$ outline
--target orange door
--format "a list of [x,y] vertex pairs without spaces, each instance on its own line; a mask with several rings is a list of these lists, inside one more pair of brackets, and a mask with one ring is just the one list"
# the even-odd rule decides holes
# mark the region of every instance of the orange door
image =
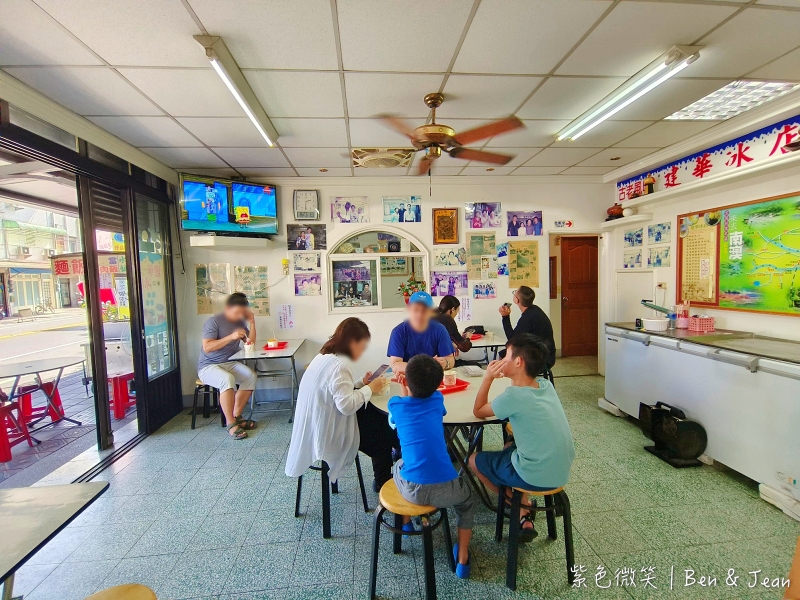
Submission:
[[581,356],[598,354],[598,237],[591,237],[562,237],[562,356]]

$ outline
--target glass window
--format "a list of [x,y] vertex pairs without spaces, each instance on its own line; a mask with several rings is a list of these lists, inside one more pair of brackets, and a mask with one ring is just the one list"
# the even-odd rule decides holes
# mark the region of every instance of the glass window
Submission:
[[409,240],[394,233],[382,231],[367,231],[352,236],[340,242],[333,251],[334,254],[365,253],[410,252],[420,252],[419,248]]
[[13,124],[65,147],[73,151],[77,151],[77,138],[73,135],[24,111],[13,105],[9,105],[9,121]]
[[369,260],[333,260],[332,265],[333,279],[332,277],[334,307],[365,307],[378,306],[377,279],[377,259]]

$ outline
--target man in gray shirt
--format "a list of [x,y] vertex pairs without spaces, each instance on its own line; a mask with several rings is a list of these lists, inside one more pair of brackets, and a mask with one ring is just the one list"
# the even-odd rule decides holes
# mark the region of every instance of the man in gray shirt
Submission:
[[256,428],[256,422],[242,417],[242,413],[255,388],[256,374],[243,363],[228,360],[238,352],[242,341],[252,343],[256,341],[256,329],[254,315],[249,309],[249,302],[243,293],[235,292],[227,298],[223,312],[209,318],[203,326],[202,345],[198,367],[198,375],[203,384],[219,389],[220,404],[226,418],[229,434],[237,440],[247,438],[247,431]]

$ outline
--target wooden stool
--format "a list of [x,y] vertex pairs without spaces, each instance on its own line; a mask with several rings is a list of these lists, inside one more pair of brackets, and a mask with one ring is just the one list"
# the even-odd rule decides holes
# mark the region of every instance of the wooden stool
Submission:
[[[513,488],[511,502],[506,582],[506,586],[512,590],[516,590],[516,586],[520,524],[521,503],[523,494],[540,497],[544,497],[545,506],[541,507],[534,505],[529,509],[531,513],[546,512],[548,535],[549,539],[557,539],[555,516],[563,516],[564,538],[566,550],[568,581],[571,586],[574,579],[574,555],[570,503],[567,495],[562,486],[553,490],[535,491]],[[495,539],[498,543],[502,540],[505,511],[506,490],[505,486],[500,486],[498,492],[498,501]]]
[[27,441],[28,445],[33,447],[33,441],[28,431],[25,419],[17,402],[0,402],[0,462],[8,462],[12,460],[11,448],[15,445],[23,441]]
[[[394,555],[402,551],[402,535],[421,535],[423,540],[425,581],[425,600],[435,600],[437,596],[434,565],[432,531],[443,524],[448,560],[451,572],[455,572],[456,567],[448,518],[447,509],[426,505],[419,505],[408,502],[400,493],[394,481],[389,479],[381,488],[379,495],[379,504],[375,514],[370,576],[370,600],[374,600],[376,596],[377,573],[380,529],[384,527],[394,533],[393,548]],[[404,517],[421,517],[423,531],[403,532],[402,527],[402,519]],[[391,525],[385,521],[383,516],[386,510],[394,514],[394,524]],[[439,512],[439,518],[434,523],[430,520]]]
[[85,600],[157,600],[157,596],[153,590],[146,586],[138,584],[125,584],[105,589],[86,598]]
[[195,429],[197,406],[199,397],[203,396],[203,418],[210,418],[210,411],[211,407],[220,412],[221,416],[221,421],[223,428],[226,424],[225,416],[219,405],[219,393],[217,389],[211,386],[203,384],[201,380],[197,378],[196,385],[191,412],[192,419],[191,424],[191,429]]
[[[330,495],[331,491],[335,494],[339,494],[338,481],[330,483],[328,474],[329,472],[329,465],[323,460],[320,467],[311,465],[310,469],[321,472],[322,501],[323,517],[323,538],[327,539],[331,537],[330,512]],[[355,462],[364,511],[370,512],[358,453],[355,458]],[[295,518],[300,517],[300,508],[303,476],[301,475],[298,479],[295,504]]]

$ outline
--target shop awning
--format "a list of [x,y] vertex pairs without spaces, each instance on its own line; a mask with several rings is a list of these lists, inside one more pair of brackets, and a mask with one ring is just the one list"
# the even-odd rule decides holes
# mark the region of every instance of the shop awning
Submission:
[[16,229],[60,235],[68,235],[68,232],[64,229],[44,226],[3,219],[2,224],[3,229]]

